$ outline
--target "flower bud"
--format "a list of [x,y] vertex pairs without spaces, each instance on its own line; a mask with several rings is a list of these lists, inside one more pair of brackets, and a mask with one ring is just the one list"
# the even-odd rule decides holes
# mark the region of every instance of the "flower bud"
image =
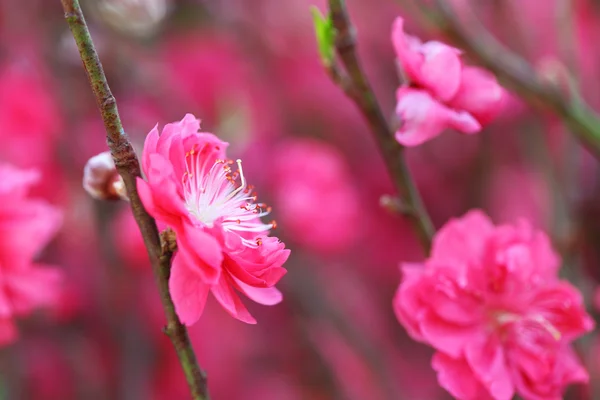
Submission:
[[98,3],[98,9],[101,19],[112,28],[122,33],[138,37],[146,37],[152,35],[158,28],[166,16],[169,8],[168,0],[103,0]]
[[84,169],[83,184],[84,189],[94,198],[102,200],[120,200],[118,199],[128,200],[123,180],[117,171],[111,155],[108,151],[99,154],[89,159]]

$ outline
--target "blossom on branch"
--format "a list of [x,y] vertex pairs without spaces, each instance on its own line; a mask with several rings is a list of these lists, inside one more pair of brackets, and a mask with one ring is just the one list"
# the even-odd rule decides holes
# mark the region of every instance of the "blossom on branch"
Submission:
[[429,344],[437,350],[432,362],[433,368],[438,372],[438,382],[456,398],[466,400],[484,399],[509,400],[517,393],[527,400],[560,399],[563,390],[568,384],[588,381],[588,375],[571,348],[570,343],[593,328],[593,321],[585,311],[580,293],[570,284],[558,278],[559,259],[545,233],[534,230],[525,219],[514,225],[494,226],[488,217],[479,211],[471,211],[461,218],[449,221],[435,236],[430,257],[422,264],[404,264],[402,270],[404,276],[394,300],[394,306],[397,317],[413,339]]
[[396,113],[401,123],[395,135],[398,142],[406,146],[417,146],[439,135],[447,128],[452,128],[464,133],[475,133],[480,131],[483,125],[489,123],[499,111],[504,95],[504,90],[500,87],[492,74],[480,68],[464,65],[460,57],[460,50],[437,41],[421,42],[421,40],[404,32],[404,20],[399,16],[394,23],[392,34],[392,40],[398,61],[406,82],[397,92],[397,104]]
[[156,127],[147,135],[142,157],[142,165],[146,180],[138,178],[137,187],[144,206],[154,218],[172,228],[176,234],[178,250],[174,256],[169,284],[176,311],[182,322],[188,325],[195,323],[201,316],[209,291],[233,317],[247,323],[257,323],[238,297],[238,292],[261,304],[274,305],[281,301],[282,295],[274,286],[287,271],[282,267],[290,253],[277,238],[268,236],[270,230],[276,227],[275,222],[263,223],[260,218],[270,214],[271,208],[262,203],[256,203],[257,198],[244,176],[241,160],[228,160],[225,155],[227,144],[211,133],[199,132],[201,122],[188,113],[181,121],[165,125],[160,136]]

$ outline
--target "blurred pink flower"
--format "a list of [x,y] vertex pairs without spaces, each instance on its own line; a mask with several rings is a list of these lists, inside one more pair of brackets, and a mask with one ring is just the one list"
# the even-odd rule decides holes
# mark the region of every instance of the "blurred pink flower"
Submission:
[[446,127],[451,127],[464,133],[477,133],[481,128],[480,124],[468,113],[463,111],[456,111],[447,107],[436,100],[426,91],[407,87],[400,87],[397,92],[397,99],[396,114],[401,122],[401,126],[396,132],[395,136],[397,141],[405,146],[417,146],[439,135]]
[[593,321],[585,312],[579,291],[568,283],[558,279],[559,259],[545,234],[534,230],[525,219],[514,225],[494,226],[488,217],[479,211],[470,211],[463,218],[451,220],[436,234],[430,258],[422,265],[405,264],[403,268],[404,278],[395,297],[394,306],[398,318],[413,339],[430,344],[438,351],[433,359],[432,366],[437,371],[439,384],[458,399],[483,399],[510,400],[516,391],[526,399],[559,399],[563,389],[571,383],[588,381],[588,376],[570,347],[570,342],[593,328]]
[[335,148],[323,142],[307,139],[299,139],[286,141],[277,148],[273,162],[274,197],[287,233],[298,242],[314,251],[325,252],[338,251],[352,244],[357,237],[357,230],[352,228],[358,225],[359,203],[357,190],[352,184],[347,166],[343,157]]
[[275,227],[275,222],[261,223],[260,218],[270,213],[270,208],[261,203],[254,203],[256,199],[245,179],[240,159],[237,161],[238,171],[231,171],[233,162],[225,158],[226,144],[210,133],[199,132],[201,122],[188,113],[181,121],[165,125],[160,136],[156,127],[150,132],[146,140],[142,157],[143,168],[147,181],[138,178],[138,190],[144,205],[150,214],[176,232],[178,249],[173,261],[169,285],[178,315],[185,324],[190,325],[198,320],[203,310],[209,290],[232,316],[247,323],[257,323],[237,296],[236,289],[260,304],[273,305],[281,301],[282,295],[274,286],[287,271],[282,267],[290,253],[277,238],[268,236],[269,230]]
[[56,140],[62,129],[62,122],[55,97],[45,75],[45,66],[39,62],[32,65],[16,64],[4,67],[0,72],[0,138],[3,144],[0,149],[0,158],[20,166],[33,166],[52,161],[54,154]]
[[[124,262],[125,266],[144,271],[148,271],[150,267],[150,263],[144,242],[138,226],[129,207],[126,207],[118,213],[113,221],[111,228],[114,239],[114,244],[119,256]],[[159,309],[162,313],[162,308]]]
[[397,141],[406,146],[417,146],[437,136],[447,128],[452,128],[464,133],[475,133],[480,131],[483,125],[491,121],[499,111],[504,97],[504,91],[492,74],[482,69],[463,65],[460,55],[460,50],[436,41],[422,42],[417,38],[404,33],[404,20],[399,16],[394,23],[392,34],[392,40],[400,66],[408,82],[398,90],[396,112],[401,124],[396,133]]
[[0,345],[5,344],[15,339],[17,333],[13,321],[14,316],[28,315],[35,307],[52,304],[57,300],[59,283],[61,276],[58,270],[32,263],[32,259],[50,240],[59,228],[62,218],[61,213],[51,205],[41,200],[28,199],[29,188],[40,178],[36,170],[21,170],[6,164],[0,164],[0,201],[3,205],[0,209],[0,235],[3,239],[0,243]]

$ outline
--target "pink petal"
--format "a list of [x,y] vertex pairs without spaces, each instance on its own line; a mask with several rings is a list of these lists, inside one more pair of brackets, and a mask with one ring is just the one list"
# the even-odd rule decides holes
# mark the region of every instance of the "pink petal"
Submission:
[[213,284],[217,283],[221,274],[222,266],[224,258],[222,247],[218,240],[208,233],[201,227],[197,227],[187,223],[183,225],[183,229],[179,229],[175,230],[178,246],[178,252],[183,253],[184,258],[189,264],[191,269],[199,275],[206,284]]
[[472,210],[460,218],[454,218],[447,222],[437,233],[434,237],[431,254],[432,259],[443,261],[445,260],[462,261],[467,262],[471,260],[478,262],[483,258],[486,244],[488,239],[494,230],[494,226],[489,217],[479,210]]
[[501,344],[493,336],[484,342],[473,342],[468,345],[465,352],[466,359],[474,374],[477,378],[487,389],[492,398],[496,400],[508,400],[512,399],[515,390],[509,373]]
[[11,205],[0,209],[0,235],[3,239],[0,243],[0,262],[7,267],[16,267],[29,264],[31,259],[44,247],[45,247],[61,226],[63,217],[59,210],[44,201],[24,199]]
[[246,284],[238,280],[234,277],[232,277],[237,289],[238,289],[248,297],[252,300],[260,304],[270,306],[275,305],[281,302],[283,298],[282,294],[279,290],[274,287],[266,288],[257,288]]
[[505,92],[503,88],[498,84],[495,76],[485,70],[475,67],[464,67],[462,70],[462,77],[460,82],[460,86],[454,97],[448,103],[451,107],[465,111],[474,116],[481,125],[485,124],[492,120],[499,112],[502,108]]
[[403,264],[402,271],[403,275],[403,279],[395,295],[393,302],[394,309],[396,316],[400,322],[405,328],[410,336],[415,340],[423,342],[425,341],[421,332],[419,323],[421,315],[426,311],[426,306],[420,300],[420,290],[422,281],[422,277],[424,273],[424,266],[420,264]]
[[189,326],[195,323],[200,317],[204,309],[210,286],[204,283],[197,273],[194,272],[181,256],[178,252],[174,257],[172,264],[169,282],[169,290],[174,303],[176,312],[182,323]]
[[421,332],[425,341],[438,350],[443,352],[452,357],[456,357],[460,356],[469,343],[480,341],[484,335],[483,326],[463,326],[442,320],[434,311],[428,310],[420,317],[420,321]]
[[392,41],[399,61],[407,78],[413,83],[427,90],[435,97],[442,101],[450,100],[456,93],[460,84],[462,64],[459,50],[440,42],[434,41],[423,43],[418,39],[404,33],[404,20],[398,16],[394,23],[392,31]]
[[148,134],[144,143],[144,147],[142,153],[142,168],[146,176],[148,174],[149,164],[149,155],[157,151],[157,144],[159,139],[158,128],[158,124],[156,124],[154,128]]
[[432,358],[432,367],[437,373],[439,384],[457,399],[464,400],[494,400],[487,391],[480,381],[478,380],[466,361],[463,357],[454,358],[438,351]]
[[424,55],[424,62],[422,65],[420,73],[420,82],[423,86],[431,91],[434,96],[444,102],[449,100],[455,96],[461,82],[461,75],[462,63],[459,57],[460,51],[452,47],[437,41],[431,41],[424,44],[421,49]]
[[561,282],[552,286],[539,290],[532,298],[529,313],[535,316],[540,316],[546,321],[550,323],[560,334],[563,339],[572,340],[577,338],[592,330],[594,326],[594,322],[585,310],[582,297],[577,289],[567,282]]
[[468,114],[452,110],[437,101],[427,91],[405,87],[400,87],[397,92],[397,101],[396,112],[401,124],[395,135],[398,142],[405,146],[417,146],[436,137],[446,129],[451,127],[465,133],[474,133],[480,130],[478,122]]
[[239,297],[231,286],[227,281],[226,277],[222,275],[218,283],[211,288],[212,293],[220,304],[235,318],[243,322],[250,324],[256,324],[256,320],[252,317],[245,306],[244,306]]
[[54,304],[58,298],[62,274],[58,269],[52,268],[45,268],[31,267],[26,269],[17,271],[11,271],[7,273],[4,278],[7,292],[8,292],[15,312],[21,314],[27,313],[37,306],[50,305]]

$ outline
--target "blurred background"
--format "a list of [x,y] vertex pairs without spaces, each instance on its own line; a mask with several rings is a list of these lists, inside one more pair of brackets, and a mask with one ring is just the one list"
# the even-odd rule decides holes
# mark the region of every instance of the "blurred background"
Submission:
[[[431,349],[410,340],[392,312],[391,300],[400,281],[399,262],[420,260],[424,257],[407,221],[380,199],[395,193],[365,122],[349,99],[332,83],[319,63],[309,5],[326,8],[323,0],[82,0],[82,5],[126,129],[139,150],[152,127],[179,120],[189,111],[202,120],[202,128],[230,142],[229,157],[243,159],[248,181],[256,186],[261,200],[273,205],[279,237],[293,250],[280,286],[285,300],[272,308],[246,303],[259,323],[253,327],[233,319],[211,298],[200,321],[189,330],[201,365],[207,370],[213,400],[448,399],[430,367]],[[44,177],[33,193],[59,207],[65,214],[63,228],[38,259],[60,266],[66,277],[58,304],[19,321],[20,339],[0,350],[0,398],[47,400],[90,399],[188,399],[188,389],[170,341],[161,332],[165,319],[144,247],[127,203],[95,201],[82,190],[82,170],[88,158],[107,149],[102,122],[58,0],[0,0],[0,161],[41,170]],[[484,209],[497,222],[512,222],[523,216],[550,234],[564,258],[564,272],[584,293],[591,309],[595,283],[600,277],[600,183],[598,165],[555,116],[534,111],[515,96],[509,96],[498,118],[478,136],[464,136],[453,131],[407,153],[409,164],[436,226],[475,207]],[[591,107],[600,108],[600,0],[455,0],[457,7],[470,6],[501,41],[530,61],[539,73],[552,79],[571,73]],[[390,36],[392,21],[401,14],[407,21],[406,31],[426,39],[445,39],[426,23],[427,2],[402,0],[348,0],[349,11],[358,31],[359,53],[385,112],[391,117],[399,81]],[[578,343],[592,378],[592,386],[570,388],[568,399],[600,399],[600,343],[595,332]]]

